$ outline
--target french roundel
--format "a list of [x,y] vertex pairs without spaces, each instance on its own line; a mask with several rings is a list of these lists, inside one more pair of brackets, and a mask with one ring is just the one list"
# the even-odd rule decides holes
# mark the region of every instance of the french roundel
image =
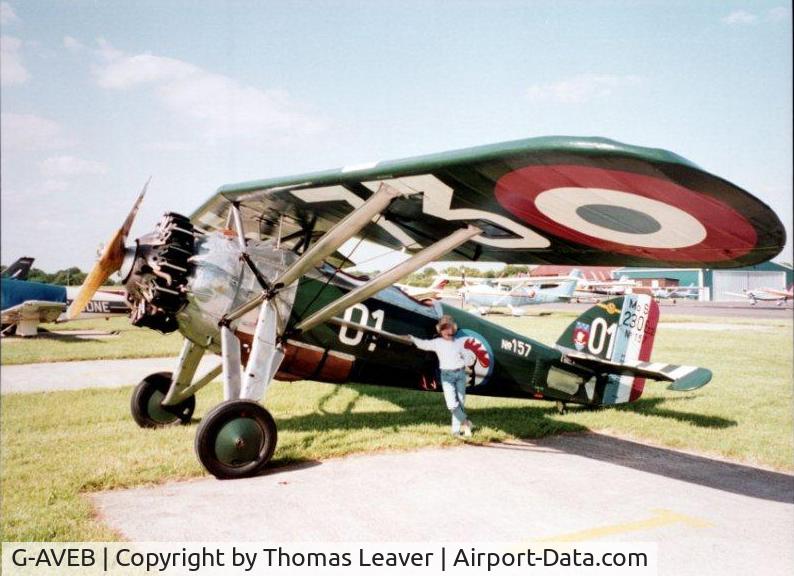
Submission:
[[665,178],[614,169],[570,164],[524,166],[506,174],[496,182],[495,195],[500,205],[517,218],[553,236],[604,251],[641,257],[647,259],[686,262],[705,262],[737,259],[754,250],[758,240],[755,227],[739,212],[721,199],[691,189]]

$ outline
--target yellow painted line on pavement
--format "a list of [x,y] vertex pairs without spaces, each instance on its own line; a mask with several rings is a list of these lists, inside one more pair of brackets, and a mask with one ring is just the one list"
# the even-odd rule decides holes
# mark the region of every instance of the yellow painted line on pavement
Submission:
[[664,509],[653,509],[655,515],[648,519],[632,522],[598,527],[571,533],[548,537],[535,541],[539,542],[566,542],[592,540],[606,536],[646,530],[678,524],[682,524],[694,528],[708,528],[714,525],[705,520]]

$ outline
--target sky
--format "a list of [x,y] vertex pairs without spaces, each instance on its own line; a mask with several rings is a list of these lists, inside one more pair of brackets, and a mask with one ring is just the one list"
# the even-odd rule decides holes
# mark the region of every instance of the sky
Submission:
[[[527,1],[176,1],[2,0],[1,113],[0,257],[6,266],[22,255],[36,257],[36,266],[51,272],[74,264],[87,271],[96,258],[98,248],[120,225],[146,179],[153,179],[131,236],[146,234],[166,210],[189,214],[225,183],[289,175],[530,137],[552,135],[603,136],[630,144],[668,149],[751,192],[774,208],[792,238],[792,19],[790,3],[782,1],[637,0]],[[354,256],[368,261],[361,269],[383,269],[395,260],[367,247]],[[779,260],[793,260],[791,239]]]

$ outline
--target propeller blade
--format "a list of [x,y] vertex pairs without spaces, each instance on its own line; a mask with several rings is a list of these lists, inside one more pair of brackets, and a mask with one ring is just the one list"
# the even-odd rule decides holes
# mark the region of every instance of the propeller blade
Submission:
[[124,261],[125,247],[126,240],[151,179],[149,178],[135,202],[132,209],[121,226],[106,245],[100,258],[89,273],[82,285],[79,292],[70,305],[66,313],[66,320],[73,320],[81,313],[94,294],[111,275],[120,269]]

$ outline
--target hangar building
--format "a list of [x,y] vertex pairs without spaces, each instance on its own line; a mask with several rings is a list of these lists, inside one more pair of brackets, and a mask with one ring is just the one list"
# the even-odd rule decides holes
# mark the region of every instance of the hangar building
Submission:
[[614,278],[625,276],[635,279],[643,284],[656,287],[671,286],[688,286],[692,285],[705,288],[701,293],[701,300],[720,301],[741,300],[741,291],[762,288],[772,288],[784,290],[794,282],[794,269],[789,265],[772,262],[767,262],[754,266],[731,269],[718,269],[681,268],[673,269],[649,268],[619,268],[612,273]]

